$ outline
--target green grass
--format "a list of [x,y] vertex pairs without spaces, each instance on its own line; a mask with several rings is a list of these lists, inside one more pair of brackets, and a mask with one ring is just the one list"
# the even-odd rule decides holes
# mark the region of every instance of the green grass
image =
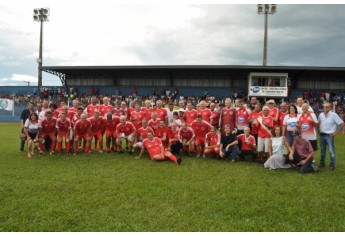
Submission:
[[146,155],[140,161],[126,154],[118,155],[94,154],[77,158],[64,156],[41,156],[29,159],[26,152],[19,152],[19,135],[20,127],[14,123],[0,123],[0,231],[134,231],[138,232],[147,231],[345,231],[344,219],[345,211],[345,192],[344,188],[345,176],[345,144],[343,135],[338,135],[336,140],[337,160],[336,171],[330,172],[326,169],[317,174],[300,174],[293,170],[284,170],[270,171],[256,163],[242,162],[232,165],[228,162],[209,159],[184,158],[181,167],[169,161],[163,162],[151,162]]

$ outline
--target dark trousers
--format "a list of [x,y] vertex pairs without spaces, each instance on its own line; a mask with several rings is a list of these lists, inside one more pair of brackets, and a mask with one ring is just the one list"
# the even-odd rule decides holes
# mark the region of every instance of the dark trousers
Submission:
[[181,148],[182,150],[182,145],[178,140],[176,143],[171,145],[170,147],[171,149],[171,153],[174,155],[179,155]]
[[295,151],[294,154],[292,163],[298,166],[298,168],[297,168],[301,174],[302,173],[315,172],[312,166],[313,162],[313,158],[310,158],[307,163],[306,163],[302,166],[298,165],[302,159],[301,158],[299,154]]
[[241,160],[245,160],[246,155],[247,156],[250,156],[252,161],[256,161],[255,160],[258,154],[256,150],[239,150],[238,153],[238,155]]

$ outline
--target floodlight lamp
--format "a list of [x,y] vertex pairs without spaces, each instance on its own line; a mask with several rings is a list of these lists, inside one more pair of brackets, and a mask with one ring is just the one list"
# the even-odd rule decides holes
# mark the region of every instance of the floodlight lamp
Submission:
[[276,4],[272,4],[271,7],[271,11],[272,13],[276,13]]
[[265,4],[265,13],[268,13],[269,11],[269,6],[270,8],[269,4]]
[[262,13],[263,12],[263,8],[262,4],[258,4],[257,6],[258,10],[258,13]]
[[34,9],[33,11],[34,15],[38,15],[39,13],[39,9]]
[[43,14],[47,15],[48,13],[49,15],[49,9],[47,8],[43,8],[42,10]]
[[34,21],[40,21],[39,18],[39,16],[35,15],[33,17]]

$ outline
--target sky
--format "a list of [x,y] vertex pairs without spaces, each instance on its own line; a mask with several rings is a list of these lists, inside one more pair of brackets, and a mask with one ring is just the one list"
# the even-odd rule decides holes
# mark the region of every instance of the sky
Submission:
[[[49,0],[0,0],[0,86],[16,86],[37,85],[39,40],[40,23],[33,21],[33,8],[50,7],[50,21],[43,24],[43,66],[136,65],[263,65],[264,16],[257,14],[257,2],[249,1],[244,4],[227,4],[223,1],[212,1],[212,3],[205,1],[164,2],[160,1],[117,1],[99,0],[95,1]],[[345,66],[345,5],[333,4],[320,5],[314,4],[283,4],[277,1],[277,13],[268,17],[268,65],[301,66]],[[43,86],[61,86],[59,78],[43,72]]]

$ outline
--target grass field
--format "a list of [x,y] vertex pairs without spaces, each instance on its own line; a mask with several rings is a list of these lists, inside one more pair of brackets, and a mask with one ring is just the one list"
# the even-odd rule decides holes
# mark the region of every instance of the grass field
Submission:
[[[151,161],[145,155],[140,161],[127,154],[93,154],[89,156],[74,157],[45,155],[29,159],[26,152],[19,152],[19,125],[14,123],[0,123],[0,231],[125,231],[274,231],[345,231],[344,217],[345,213],[345,139],[343,135],[338,135],[336,140],[337,164],[334,172],[330,172],[327,168],[316,174],[300,174],[293,170],[283,170],[271,171],[256,163],[242,162],[233,165],[228,162],[209,159],[184,158],[181,167],[169,161],[159,163]],[[317,151],[317,162],[321,158]],[[327,153],[327,165],[330,158]]]

